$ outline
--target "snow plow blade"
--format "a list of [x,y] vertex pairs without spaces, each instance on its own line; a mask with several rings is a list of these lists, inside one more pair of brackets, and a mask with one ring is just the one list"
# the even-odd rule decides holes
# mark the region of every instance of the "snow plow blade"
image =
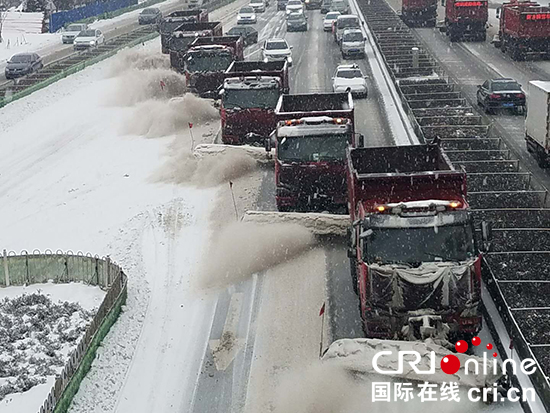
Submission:
[[[322,361],[337,363],[346,370],[356,373],[379,375],[373,366],[373,357],[381,351],[391,351],[391,355],[384,354],[377,359],[377,368],[387,371],[392,371],[391,377],[424,382],[428,376],[430,383],[444,383],[450,380],[456,382],[461,386],[472,388],[478,388],[491,387],[503,377],[501,363],[499,362],[498,374],[494,374],[492,368],[492,360],[490,360],[491,366],[488,370],[486,375],[483,374],[483,358],[459,353],[452,353],[447,349],[429,340],[425,342],[417,342],[371,339],[341,339],[332,343],[322,357]],[[398,351],[416,351],[421,356],[421,360],[416,367],[421,371],[430,371],[431,352],[435,352],[435,373],[429,376],[417,374],[407,361],[415,361],[415,355],[406,355],[402,373],[397,372],[399,364]],[[457,373],[451,376],[443,372],[440,367],[440,361],[451,353],[460,360],[461,366]],[[473,363],[468,364],[468,374],[466,374],[464,368],[466,361],[471,359],[476,360],[479,367],[480,374],[475,374]]]
[[346,236],[350,223],[350,219],[349,215],[342,215],[318,213],[281,212],[274,211],[247,211],[243,217],[243,222],[253,222],[262,224],[285,223],[293,223],[301,225],[307,228],[315,235],[321,235]]
[[234,145],[214,144],[201,144],[196,146],[193,153],[195,157],[200,158],[207,156],[213,156],[237,154],[244,154],[256,160],[260,164],[270,165],[274,163],[272,156],[262,147],[244,145],[238,146]]

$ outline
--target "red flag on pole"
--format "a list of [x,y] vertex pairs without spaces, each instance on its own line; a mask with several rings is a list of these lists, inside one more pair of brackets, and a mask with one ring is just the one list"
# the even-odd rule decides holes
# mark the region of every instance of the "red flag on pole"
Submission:
[[190,130],[193,126],[193,123],[188,123]]
[[323,305],[320,310],[319,315],[320,316],[322,316],[325,312],[325,303],[323,303]]
[[513,340],[512,339],[510,340],[509,349],[511,350],[515,349],[514,348]]
[[161,89],[164,89],[166,86],[165,82],[162,80],[160,82]]

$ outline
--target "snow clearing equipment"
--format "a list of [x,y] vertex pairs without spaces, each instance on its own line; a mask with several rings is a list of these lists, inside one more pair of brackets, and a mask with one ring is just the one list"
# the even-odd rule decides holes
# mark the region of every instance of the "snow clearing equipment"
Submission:
[[445,339],[447,325],[452,338],[471,336],[481,330],[481,257],[474,240],[474,225],[466,199],[466,173],[454,168],[449,159],[438,145],[407,146],[348,149],[348,189],[351,223],[348,253],[354,290],[359,294],[361,315],[366,336],[372,338],[424,339],[429,336]]
[[178,73],[183,73],[184,65],[184,57],[190,45],[197,37],[214,36],[222,36],[222,22],[184,22],[175,29],[169,39],[168,44],[168,48],[170,55],[170,61],[171,67],[175,69]]
[[435,27],[437,15],[437,0],[403,0],[402,4],[401,17],[405,24],[410,27]]
[[163,18],[158,27],[161,39],[161,49],[163,54],[169,54],[169,41],[175,29],[183,23],[188,22],[208,22],[209,18],[208,11],[204,9],[198,9],[194,10],[182,10],[173,12]]
[[461,40],[469,39],[477,41],[486,41],[486,29],[488,18],[488,0],[447,0],[445,7],[445,21],[446,33],[452,43]]

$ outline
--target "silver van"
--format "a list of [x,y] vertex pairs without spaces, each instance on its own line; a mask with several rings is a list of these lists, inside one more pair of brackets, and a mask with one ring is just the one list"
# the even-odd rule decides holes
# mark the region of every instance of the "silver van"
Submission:
[[[342,37],[342,35],[345,29],[355,28],[360,29],[361,25],[359,18],[355,15],[345,14],[338,17],[335,23],[334,37],[337,43],[340,44]],[[333,3],[334,5],[334,0]]]

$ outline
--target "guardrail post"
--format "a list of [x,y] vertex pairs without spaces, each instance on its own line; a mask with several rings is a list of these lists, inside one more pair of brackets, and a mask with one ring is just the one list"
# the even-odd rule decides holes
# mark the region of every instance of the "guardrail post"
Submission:
[[410,50],[412,50],[412,67],[416,69],[417,68],[419,67],[419,49],[418,47],[414,47]]
[[105,287],[110,287],[111,285],[111,275],[110,266],[111,262],[110,257],[106,257],[106,261],[107,279],[107,286]]
[[10,286],[9,270],[8,263],[7,255],[7,251],[5,248],[3,251],[3,261],[5,277],[5,286],[8,287]]

